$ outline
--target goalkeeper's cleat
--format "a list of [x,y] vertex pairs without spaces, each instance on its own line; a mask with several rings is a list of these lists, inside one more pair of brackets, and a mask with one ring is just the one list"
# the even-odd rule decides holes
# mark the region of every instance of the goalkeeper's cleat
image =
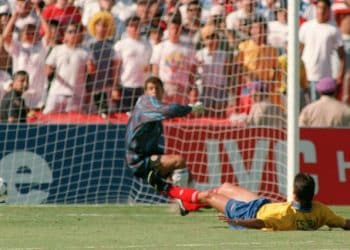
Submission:
[[186,210],[184,206],[182,201],[179,199],[174,199],[174,203],[176,203],[178,211],[178,213],[182,216],[186,216],[189,212],[190,211]]

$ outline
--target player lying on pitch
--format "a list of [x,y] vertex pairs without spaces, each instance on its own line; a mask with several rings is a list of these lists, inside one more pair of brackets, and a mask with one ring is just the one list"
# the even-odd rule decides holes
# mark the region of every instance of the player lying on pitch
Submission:
[[[199,114],[203,113],[203,106],[200,102],[192,106],[175,104],[165,104],[161,102],[164,93],[163,82],[157,77],[150,77],[145,81],[144,90],[144,94],[138,100],[131,114],[127,125],[126,138],[126,157],[127,165],[133,172],[135,176],[144,179],[159,192],[172,198],[177,198],[179,193],[180,188],[170,183],[167,179],[172,175],[174,171],[179,171],[183,170],[184,174],[188,174],[185,162],[182,156],[173,154],[164,154],[161,140],[163,133],[162,120],[170,118],[185,116],[190,113]],[[202,204],[196,204],[188,203],[187,207],[190,211],[195,210],[203,206]],[[188,212],[183,208],[183,216]]]
[[180,199],[187,202],[183,204],[186,209],[186,204],[191,203],[206,204],[224,214],[218,218],[227,223],[233,228],[246,228],[276,230],[316,230],[323,226],[342,228],[346,230],[350,230],[350,219],[346,219],[336,214],[327,206],[319,202],[313,200],[315,189],[315,180],[309,175],[304,173],[300,173],[295,176],[294,183],[294,198],[292,202],[272,202],[268,199],[259,196],[255,193],[243,188],[226,183],[215,189],[207,191],[199,191],[187,188],[183,188],[183,190],[179,190]]

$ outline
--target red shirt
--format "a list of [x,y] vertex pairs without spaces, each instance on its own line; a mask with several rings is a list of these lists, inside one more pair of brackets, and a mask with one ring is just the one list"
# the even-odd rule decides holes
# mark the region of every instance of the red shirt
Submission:
[[[69,5],[62,9],[58,7],[54,4],[46,6],[43,10],[43,18],[47,21],[53,20],[57,20],[59,23],[59,27],[61,35],[63,35],[65,29],[68,24],[72,22],[76,22],[80,23],[81,21],[81,14],[78,8],[75,7],[71,5]],[[41,27],[41,33],[43,34],[44,32],[43,27]]]

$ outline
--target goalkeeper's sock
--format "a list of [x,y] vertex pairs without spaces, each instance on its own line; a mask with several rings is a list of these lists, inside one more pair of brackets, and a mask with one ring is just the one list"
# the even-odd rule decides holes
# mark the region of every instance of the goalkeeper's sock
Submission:
[[181,199],[183,202],[198,203],[199,203],[198,197],[199,191],[195,189],[183,187],[175,186],[170,186],[167,193],[170,197],[175,198]]

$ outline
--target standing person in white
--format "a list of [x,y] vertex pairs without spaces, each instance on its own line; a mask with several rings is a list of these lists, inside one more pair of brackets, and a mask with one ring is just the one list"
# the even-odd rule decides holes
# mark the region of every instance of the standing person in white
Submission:
[[[15,11],[8,23],[3,33],[5,50],[12,56],[13,68],[13,72],[22,71],[26,71],[29,75],[29,84],[28,88],[23,95],[26,105],[31,110],[40,110],[43,108],[46,101],[48,81],[45,72],[45,59],[49,50],[49,47],[47,43],[49,33],[47,32],[43,38],[39,39],[38,27],[35,22],[26,24],[24,26],[20,31],[19,37],[13,35],[14,26],[19,16],[19,12]],[[39,7],[36,5],[36,13],[43,20]]]
[[143,95],[143,85],[146,78],[149,74],[150,68],[150,60],[152,52],[152,47],[148,40],[141,37],[139,28],[141,20],[138,16],[133,16],[126,20],[126,28],[127,36],[114,45],[115,59],[117,62],[117,78],[115,79],[114,88],[112,92],[112,98],[116,103],[116,112],[128,112],[133,108],[139,96]]
[[87,73],[92,73],[94,69],[91,58],[92,58],[90,53],[80,45],[82,40],[82,26],[78,23],[72,23],[67,26],[64,36],[64,43],[53,48],[46,61],[47,68],[46,70],[47,76],[55,72],[55,77],[52,81],[44,111],[45,114],[51,113],[70,112],[81,112],[83,105],[83,98],[85,95],[85,81]]
[[152,69],[153,74],[161,79],[164,83],[165,95],[163,99],[165,103],[173,103],[186,104],[195,102],[197,100],[189,100],[189,96],[197,96],[197,91],[194,82],[194,77],[196,72],[195,61],[195,50],[187,47],[180,42],[181,26],[181,19],[174,17],[168,24],[168,35],[169,39],[162,42],[155,46],[151,59]]
[[300,46],[302,53],[302,59],[304,62],[306,69],[307,77],[310,84],[310,95],[312,100],[317,100],[319,96],[316,90],[316,84],[321,78],[332,75],[331,56],[334,50],[337,50],[339,58],[339,67],[337,79],[337,84],[341,85],[344,77],[345,65],[345,57],[343,43],[341,34],[338,28],[330,22],[331,9],[330,8],[331,4],[330,0],[317,0],[316,9],[316,19],[308,21],[302,25],[299,32]]

